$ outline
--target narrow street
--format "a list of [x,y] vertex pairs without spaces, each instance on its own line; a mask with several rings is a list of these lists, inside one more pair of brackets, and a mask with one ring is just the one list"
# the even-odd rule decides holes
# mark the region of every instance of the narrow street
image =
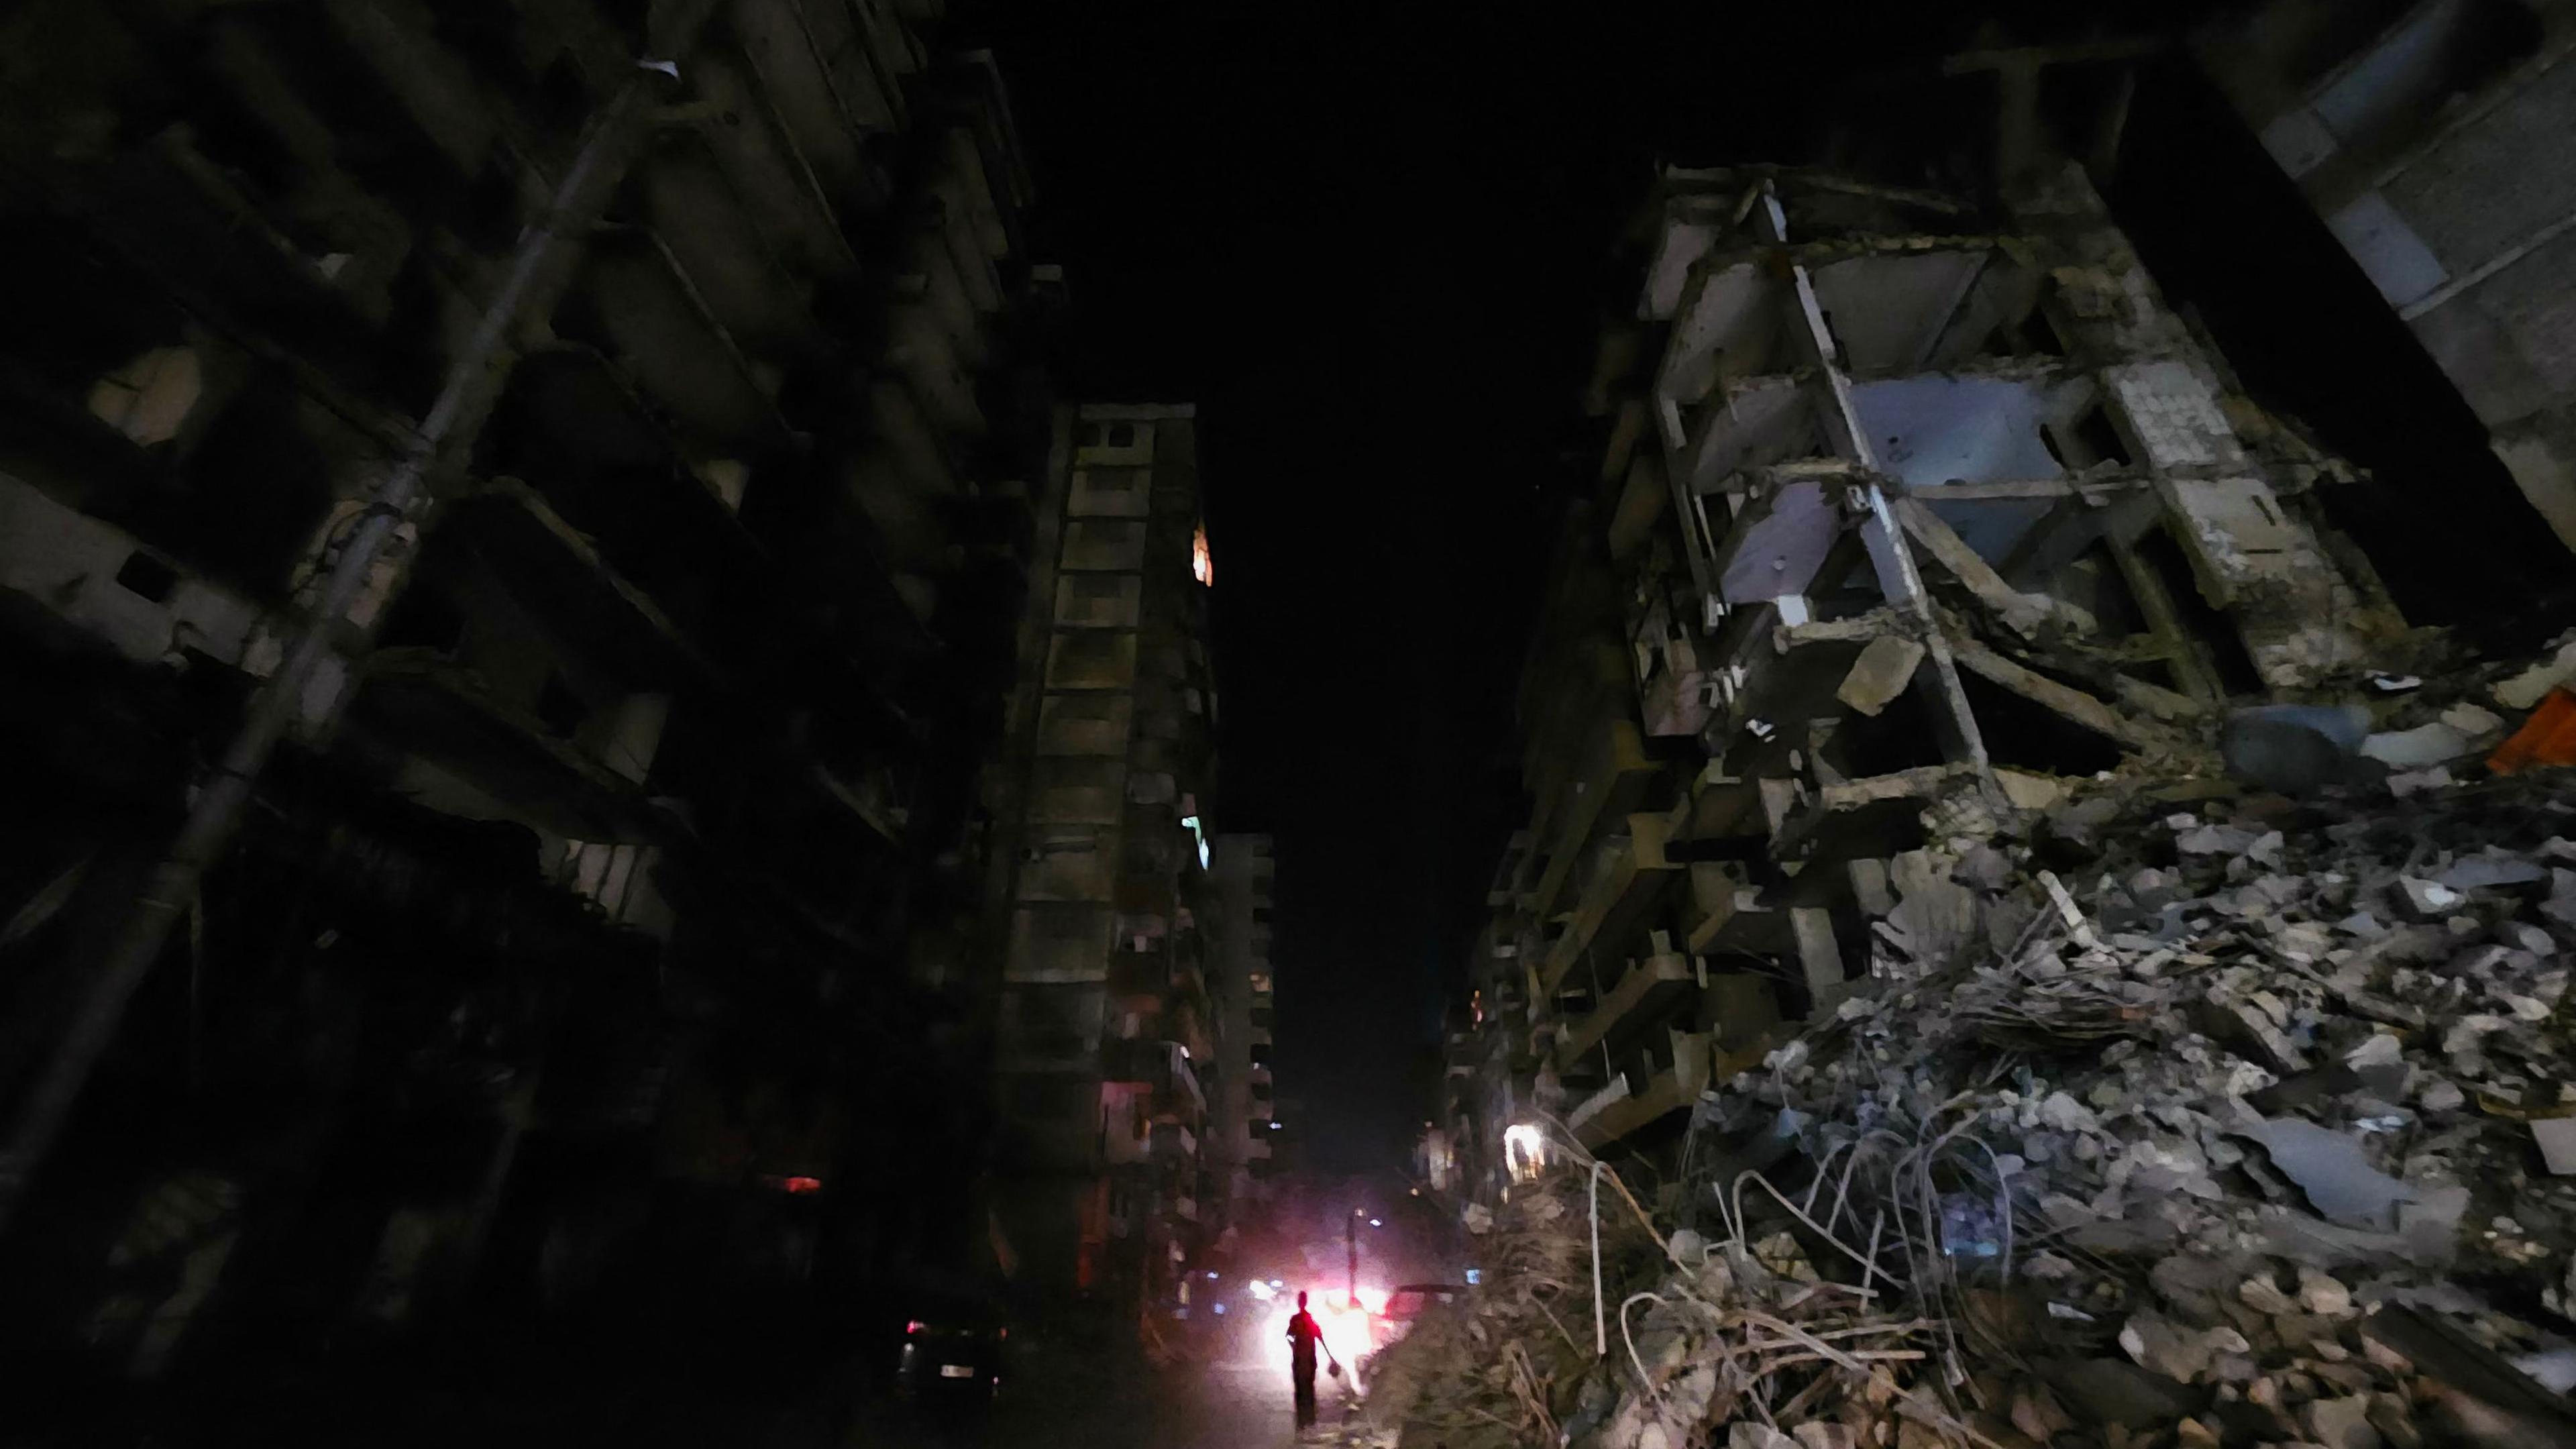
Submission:
[[[910,1449],[972,1449],[976,1446],[1051,1446],[1055,1449],[1291,1449],[1301,1441],[1294,1425],[1291,1385],[1277,1366],[1246,1353],[1217,1363],[1111,1376],[1075,1362],[1042,1359],[1023,1368],[986,1413],[930,1413],[915,1405],[891,1402],[875,1405],[843,1443],[853,1446],[905,1446]],[[1357,1412],[1325,1379],[1319,1389],[1321,1421],[1306,1443],[1323,1439]]]
[[[2576,0],[2243,0],[1946,6],[1073,5],[1020,0],[24,0],[0,8],[0,1385],[0,1449],[559,1449],[2407,1449],[2576,1445],[2576,186]],[[1334,1365],[1299,1430],[1290,1354]]]

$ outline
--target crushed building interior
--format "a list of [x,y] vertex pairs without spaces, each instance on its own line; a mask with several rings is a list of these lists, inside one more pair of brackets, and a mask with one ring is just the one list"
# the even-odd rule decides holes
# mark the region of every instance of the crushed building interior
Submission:
[[[1012,52],[1010,8],[933,0],[29,0],[0,32],[0,1359],[28,1368],[9,1442],[909,1442],[914,1348],[969,1321],[1051,1395],[1109,1379],[1246,1424],[1191,1440],[1267,1449],[1287,1428],[1225,1377],[1289,1283],[1266,1276],[1349,1124],[1274,1091],[1282,1059],[1329,1079],[1381,1038],[1419,1049],[1421,1098],[1368,1104],[1419,1137],[1408,1197],[1438,1304],[1351,1374],[1336,1443],[1380,1449],[1999,1449],[2576,1443],[2576,1133],[2565,963],[2576,938],[2576,241],[2576,10],[2558,0],[2241,0],[2143,21],[1940,23],[1808,97],[1803,149],[1660,149],[1603,217],[1611,292],[1557,396],[1581,445],[1535,484],[1538,546],[1440,504],[1490,480],[1384,490],[1360,448],[1303,501],[1347,553],[1225,528],[1234,481],[1317,467],[1325,431],[1263,436],[1185,354],[1140,381],[1099,365],[1085,333],[1165,330],[1082,306],[1019,97],[1090,87],[1101,53]],[[1472,942],[1375,919],[1440,1025],[1373,1023],[1296,864],[1343,854],[1425,896],[1461,878]],[[1419,618],[1350,638],[1316,595],[1364,593],[1398,544],[1544,558],[1463,644]],[[1492,747],[1507,839],[1410,803],[1283,807],[1281,749],[1398,774]],[[1461,704],[1345,663],[1415,649],[1517,659],[1511,679]],[[1098,1415],[992,1420],[991,1438],[1182,1442],[1104,1389]],[[1335,702],[1327,741],[1240,718],[1282,675]],[[1188,245],[1222,251],[1272,196],[1231,175]],[[1212,187],[1213,166],[1136,160],[1138,188]],[[1409,380],[1379,381],[1388,433],[1425,433]],[[1360,1223],[1332,1209],[1361,1331]],[[1590,277],[1524,278],[1573,317]]]

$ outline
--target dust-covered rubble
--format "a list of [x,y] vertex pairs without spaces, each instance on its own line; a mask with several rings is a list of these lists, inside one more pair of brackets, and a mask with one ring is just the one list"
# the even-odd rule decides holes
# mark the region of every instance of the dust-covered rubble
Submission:
[[[1662,1219],[1604,1188],[1606,1354],[1595,1358],[1580,1182],[1525,1187],[1493,1239],[1547,1266],[1389,1356],[1466,1355],[1475,1373],[1413,1369],[1416,1387],[1378,1411],[1422,1443],[1550,1442],[1587,1449],[1816,1449],[2038,1444],[2383,1446],[2576,1443],[2576,1417],[2560,1394],[2576,1374],[2576,1066],[2565,1022],[2576,917],[2576,780],[2542,773],[2303,800],[2103,782],[2022,835],[1944,842],[1892,872],[1907,894],[1872,938],[1871,980],[1800,1036],[1702,1100]],[[2452,705],[2457,731],[2496,732]]]

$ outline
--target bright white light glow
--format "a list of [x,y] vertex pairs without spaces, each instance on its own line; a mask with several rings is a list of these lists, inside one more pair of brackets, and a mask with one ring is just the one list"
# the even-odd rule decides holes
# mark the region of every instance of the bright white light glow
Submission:
[[1542,1129],[1536,1125],[1523,1123],[1508,1127],[1504,1135],[1506,1161],[1514,1180],[1527,1182],[1537,1178],[1546,1164],[1545,1137]]
[[1373,1217],[1368,1220],[1369,1224],[1372,1228],[1378,1228],[1383,1226],[1382,1220]]
[[[1330,1355],[1355,1377],[1359,1360],[1376,1348],[1372,1314],[1382,1312],[1389,1296],[1384,1288],[1364,1286],[1358,1291],[1359,1304],[1355,1307],[1341,1288],[1313,1294],[1310,1308]],[[1273,1369],[1283,1374],[1291,1367],[1291,1349],[1285,1334],[1295,1311],[1292,1300],[1284,1300],[1271,1318],[1264,1357]]]
[[1275,1290],[1271,1283],[1256,1279],[1247,1282],[1247,1290],[1251,1297],[1259,1301],[1271,1301],[1275,1296]]

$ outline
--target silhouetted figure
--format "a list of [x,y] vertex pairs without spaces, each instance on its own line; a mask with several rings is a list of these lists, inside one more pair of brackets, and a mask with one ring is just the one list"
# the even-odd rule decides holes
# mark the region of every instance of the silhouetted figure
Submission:
[[[1297,1295],[1298,1310],[1289,1321],[1287,1333],[1291,1346],[1296,1422],[1300,1430],[1313,1426],[1318,1418],[1315,1382],[1317,1348],[1323,1342],[1320,1327],[1307,1310],[1308,1294],[1302,1291]],[[1330,1350],[1326,1346],[1325,1353],[1330,1358]]]

